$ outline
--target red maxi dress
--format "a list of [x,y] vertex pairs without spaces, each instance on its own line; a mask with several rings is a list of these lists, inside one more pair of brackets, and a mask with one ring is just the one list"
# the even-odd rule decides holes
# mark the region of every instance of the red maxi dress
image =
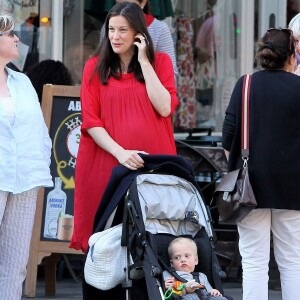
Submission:
[[171,97],[171,114],[167,117],[160,116],[154,109],[147,94],[145,84],[136,80],[133,73],[123,74],[120,80],[110,77],[107,85],[102,85],[97,75],[91,78],[98,58],[94,57],[88,60],[84,69],[81,91],[81,101],[82,117],[81,136],[76,165],[75,178],[74,224],[74,230],[70,245],[71,248],[80,249],[86,252],[88,247],[88,240],[92,233],[94,217],[111,174],[112,168],[120,163],[110,154],[97,145],[85,130],[94,127],[104,127],[112,138],[125,149],[146,151],[150,154],[176,154],[171,118],[178,103],[174,79],[174,74],[171,60],[166,53],[155,53],[155,59],[154,68],[161,82],[170,93]]

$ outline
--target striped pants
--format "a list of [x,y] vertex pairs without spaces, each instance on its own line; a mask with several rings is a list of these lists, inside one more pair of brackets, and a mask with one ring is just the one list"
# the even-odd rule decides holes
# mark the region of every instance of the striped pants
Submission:
[[26,268],[29,256],[29,252],[35,213],[38,188],[34,188],[16,195],[8,192],[0,191],[0,300],[17,300],[21,299],[22,293],[22,285],[26,275]]

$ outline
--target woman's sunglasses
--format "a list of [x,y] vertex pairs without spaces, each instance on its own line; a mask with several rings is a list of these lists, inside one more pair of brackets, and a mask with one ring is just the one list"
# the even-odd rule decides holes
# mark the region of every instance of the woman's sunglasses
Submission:
[[299,41],[294,39],[293,39],[293,31],[291,29],[287,28],[271,28],[266,31],[269,33],[273,31],[282,31],[288,34],[289,36],[289,49],[291,52],[292,48],[293,41],[294,40],[294,46],[298,45]]
[[13,30],[9,30],[11,31],[5,32],[0,33],[0,36],[2,36],[6,35],[12,38],[15,36],[17,36],[17,35]]

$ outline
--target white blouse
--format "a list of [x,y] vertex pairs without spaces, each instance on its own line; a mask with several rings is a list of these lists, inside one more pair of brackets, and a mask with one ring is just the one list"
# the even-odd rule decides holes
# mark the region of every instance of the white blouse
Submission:
[[35,187],[47,186],[48,187],[53,186],[52,177],[50,173],[50,167],[51,149],[52,143],[43,116],[37,94],[28,77],[23,73],[14,71],[6,67],[8,75],[7,82],[7,86],[11,97],[2,98],[0,102],[0,191],[7,191],[16,194],[29,190]]
[[8,96],[10,97],[0,97],[0,101],[5,112],[7,116],[9,122],[11,126],[13,126],[15,118],[15,111],[12,99],[12,97]]

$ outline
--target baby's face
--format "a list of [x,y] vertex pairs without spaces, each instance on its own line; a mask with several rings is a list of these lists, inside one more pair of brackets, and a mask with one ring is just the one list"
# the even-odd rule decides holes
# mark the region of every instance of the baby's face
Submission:
[[171,264],[177,272],[178,271],[184,271],[190,273],[194,271],[195,267],[198,263],[198,257],[196,252],[195,254],[194,248],[192,248],[190,244],[178,243],[176,243],[176,244],[172,246],[172,251]]

